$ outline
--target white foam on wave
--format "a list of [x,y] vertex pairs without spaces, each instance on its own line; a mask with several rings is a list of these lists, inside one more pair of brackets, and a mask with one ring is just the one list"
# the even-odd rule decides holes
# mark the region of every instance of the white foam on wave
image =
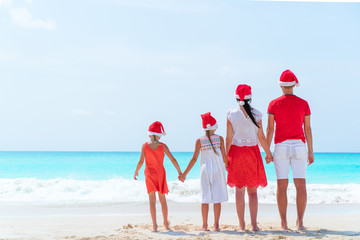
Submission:
[[[145,182],[120,178],[116,178],[107,180],[93,180],[51,179],[47,180],[31,178],[21,178],[19,179],[0,179],[0,203],[22,203],[40,205],[79,205],[98,204],[96,205],[116,204],[124,202],[143,202],[148,200]],[[340,184],[336,185],[316,184],[307,184],[308,196],[308,203],[360,203],[360,184]],[[201,202],[201,196],[200,183],[199,179],[190,179],[184,183],[177,181],[168,181],[169,193],[166,199],[178,202]],[[264,188],[259,188],[258,193],[259,203],[265,203],[276,204],[276,182],[269,182],[268,186]],[[295,203],[296,194],[294,185],[289,183],[288,198],[289,203]],[[229,199],[230,202],[234,202],[234,189],[228,187]]]

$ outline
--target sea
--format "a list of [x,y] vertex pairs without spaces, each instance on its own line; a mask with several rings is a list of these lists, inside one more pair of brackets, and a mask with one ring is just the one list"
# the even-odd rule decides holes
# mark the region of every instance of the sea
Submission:
[[[133,180],[134,172],[140,156],[140,152],[0,152],[0,204],[21,204],[53,206],[73,206],[106,205],[136,202],[148,202],[148,197],[144,180],[144,165],[140,171],[138,180]],[[360,203],[360,153],[315,153],[315,162],[307,168],[307,187],[309,204],[333,204]],[[168,200],[178,202],[201,202],[199,159],[183,184],[178,179],[177,171],[166,156],[164,162],[169,189]],[[276,204],[276,177],[273,163],[264,164],[269,185],[264,188],[259,188],[258,193],[259,203]],[[183,171],[192,157],[192,152],[172,152]],[[295,189],[290,175],[289,182],[288,199],[289,203],[295,203]],[[234,189],[228,187],[229,202],[235,202]]]

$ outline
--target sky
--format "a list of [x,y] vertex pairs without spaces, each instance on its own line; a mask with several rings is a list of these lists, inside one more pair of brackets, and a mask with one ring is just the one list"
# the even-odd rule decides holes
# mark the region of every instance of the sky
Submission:
[[162,139],[172,151],[193,151],[195,140],[203,134],[200,115],[210,111],[219,123],[218,134],[225,136],[226,112],[237,107],[234,94],[237,84],[250,84],[253,93],[252,106],[264,113],[263,128],[267,125],[267,107],[270,101],[282,94],[278,81],[282,71],[290,69],[297,75],[301,86],[295,89],[296,95],[307,100],[312,111],[311,120],[315,152],[360,152],[359,134],[360,102],[359,90],[360,84],[360,1],[279,1],[161,0],[85,0],[74,1],[64,0],[0,0],[0,151],[140,151],[141,145],[148,140],[147,133],[148,126],[155,121],[161,121],[167,133]]

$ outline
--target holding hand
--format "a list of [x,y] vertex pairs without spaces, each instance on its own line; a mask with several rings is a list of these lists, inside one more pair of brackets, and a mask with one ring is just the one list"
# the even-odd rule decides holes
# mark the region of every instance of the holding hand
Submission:
[[267,164],[268,164],[273,161],[273,157],[271,153],[270,154],[266,153],[265,159]]
[[184,182],[186,178],[187,177],[183,175],[185,174],[180,174],[178,177],[178,179],[182,182]]

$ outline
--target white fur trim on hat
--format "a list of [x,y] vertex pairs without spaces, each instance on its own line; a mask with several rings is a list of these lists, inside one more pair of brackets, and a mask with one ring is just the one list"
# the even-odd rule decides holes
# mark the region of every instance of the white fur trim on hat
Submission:
[[165,131],[164,133],[148,132],[148,135],[155,135],[160,137],[166,135]]
[[246,100],[251,99],[252,98],[252,94],[248,94],[250,95],[247,95],[243,98]]
[[239,101],[239,105],[245,105],[245,102],[243,101]]
[[210,130],[215,130],[219,127],[218,126],[216,122],[212,127],[210,124],[207,124],[207,128],[203,129],[203,131]]
[[283,82],[279,81],[279,85],[281,86],[285,86],[289,87],[290,86],[294,86],[294,85],[298,87],[301,85],[298,83],[295,82],[297,81],[287,82]]
[[[244,100],[247,100],[252,98],[252,94],[248,94],[250,95],[245,95]],[[235,94],[236,99],[240,100],[240,97],[239,96]]]

